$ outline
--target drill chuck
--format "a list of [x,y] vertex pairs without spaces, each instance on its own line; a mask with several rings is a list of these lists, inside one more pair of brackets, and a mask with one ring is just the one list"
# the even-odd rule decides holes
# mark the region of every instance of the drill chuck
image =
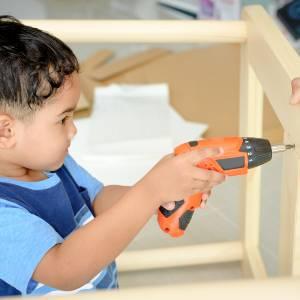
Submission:
[[246,152],[248,156],[248,168],[250,169],[261,165],[271,160],[272,158],[272,147],[270,143],[267,139],[258,138],[254,138],[244,137],[243,142],[240,149],[241,152]]

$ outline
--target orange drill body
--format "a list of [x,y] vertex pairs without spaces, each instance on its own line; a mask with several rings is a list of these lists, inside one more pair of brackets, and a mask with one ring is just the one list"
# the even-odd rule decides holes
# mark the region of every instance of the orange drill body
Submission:
[[[181,145],[175,148],[174,154],[177,155],[198,149],[209,148],[221,148],[225,151],[221,155],[204,159],[197,164],[197,167],[216,171],[231,176],[247,174],[249,168],[258,166],[268,161],[272,158],[272,150],[269,141],[264,139],[233,137],[226,137],[222,138],[215,138],[189,142]],[[200,206],[202,199],[202,193],[197,193],[187,198],[175,202],[175,208],[172,210],[167,210],[162,207],[159,208],[158,213],[158,221],[162,230],[174,237],[178,237],[183,235],[189,223],[196,208]]]

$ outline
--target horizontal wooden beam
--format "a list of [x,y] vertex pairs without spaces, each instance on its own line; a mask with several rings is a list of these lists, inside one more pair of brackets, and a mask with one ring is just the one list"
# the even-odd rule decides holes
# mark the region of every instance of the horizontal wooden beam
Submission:
[[22,20],[27,25],[39,28],[56,36],[66,42],[87,43],[87,42],[124,43],[195,43],[203,42],[224,43],[241,43],[245,41],[247,37],[246,26],[243,21],[167,21],[161,20],[159,21],[153,20],[63,20]]
[[243,248],[240,241],[235,241],[233,242],[226,242],[209,244],[186,246],[181,247],[163,248],[134,251],[127,251],[121,254],[117,259],[118,271],[132,271],[148,269],[188,266],[203,264],[239,261],[243,259]]

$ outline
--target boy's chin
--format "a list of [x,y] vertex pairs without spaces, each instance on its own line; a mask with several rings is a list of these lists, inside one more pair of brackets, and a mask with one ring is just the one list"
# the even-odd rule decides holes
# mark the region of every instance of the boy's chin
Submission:
[[64,161],[62,161],[56,164],[53,164],[53,165],[49,167],[47,171],[53,172],[56,171],[62,167],[64,163]]

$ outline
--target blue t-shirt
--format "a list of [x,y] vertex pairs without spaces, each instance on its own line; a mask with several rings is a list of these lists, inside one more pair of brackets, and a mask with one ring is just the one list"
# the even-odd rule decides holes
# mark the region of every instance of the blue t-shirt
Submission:
[[62,167],[58,170],[47,174],[48,178],[44,180],[35,182],[26,182],[0,177],[0,296],[15,295],[41,295],[74,293],[80,291],[101,288],[108,289],[118,287],[115,261],[105,268],[87,284],[74,291],[67,292],[58,290],[40,283],[33,280],[32,275],[38,264],[48,250],[58,243],[62,243],[67,236],[80,227],[86,224],[93,219],[92,203],[96,196],[103,187],[103,185],[77,164],[71,157],[67,156]]

